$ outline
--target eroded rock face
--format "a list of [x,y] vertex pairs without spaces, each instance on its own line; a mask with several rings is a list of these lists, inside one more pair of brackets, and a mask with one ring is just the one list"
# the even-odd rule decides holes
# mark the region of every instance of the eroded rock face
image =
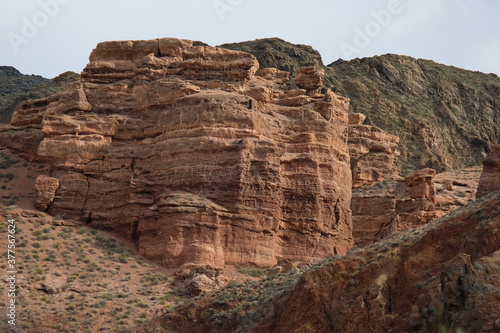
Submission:
[[351,206],[353,215],[353,235],[357,246],[364,246],[376,242],[396,232],[409,230],[429,222],[445,214],[445,210],[436,204],[434,185],[435,170],[426,168],[418,171],[398,181],[394,180],[387,180],[370,187],[354,189]]
[[[401,237],[395,237],[366,250],[362,253],[350,255],[303,277],[286,303],[278,307],[274,332],[290,332],[307,322],[311,322],[315,332],[359,332],[359,327],[372,327],[374,331],[393,332],[430,331],[434,325],[440,324],[452,329],[460,328],[468,332],[495,332],[498,328],[498,310],[500,280],[494,276],[498,276],[500,259],[499,216],[491,216],[491,220],[479,222],[480,217],[471,218],[467,211],[443,222],[434,224]],[[491,213],[499,203],[499,196],[480,207]],[[375,261],[368,260],[370,250],[375,253],[386,253]],[[351,284],[349,279],[354,279],[355,283]]]
[[198,45],[190,41],[168,38],[146,41],[101,42],[92,53],[80,80],[63,93],[40,100],[21,104],[13,117],[12,125],[42,127],[43,139],[38,146],[38,158],[54,166],[50,176],[60,182],[48,212],[79,220],[93,227],[107,229],[136,241],[140,253],[165,266],[177,267],[185,264],[220,266],[225,264],[252,263],[259,266],[272,266],[280,259],[312,261],[344,252],[352,246],[350,205],[351,179],[347,146],[347,100],[329,91],[324,95],[302,89],[288,90],[285,85],[289,76],[278,70],[264,70],[255,75],[259,63],[248,53]]
[[[216,299],[227,294],[227,290],[197,300],[196,304],[179,307],[174,313],[165,315],[155,321],[160,332],[271,332],[275,333],[302,332],[329,332],[356,333],[368,330],[375,332],[433,332],[438,325],[444,331],[454,331],[460,329],[466,332],[499,332],[498,310],[500,302],[500,217],[498,213],[500,198],[498,192],[427,225],[408,232],[394,235],[383,241],[363,249],[353,250],[344,257],[332,260],[304,273],[292,289],[263,304],[259,303],[243,311],[231,311],[241,303],[237,301],[223,309],[235,314],[211,321],[217,311]],[[241,291],[236,300],[250,296]],[[477,211],[483,212],[488,218],[480,217]]]
[[480,178],[476,195],[477,199],[487,194],[495,191],[500,190],[500,144],[496,145],[493,145],[490,153],[483,162],[483,171]]
[[53,201],[55,197],[55,194],[59,186],[59,180],[56,178],[41,175],[36,178],[35,187],[35,207],[44,212],[47,208]]
[[323,69],[313,66],[309,67],[305,67],[299,70],[299,72],[295,78],[294,83],[300,88],[308,90],[314,90],[319,88],[322,86],[325,75],[325,71]]
[[362,186],[371,185],[379,181],[392,178],[398,174],[397,161],[400,154],[398,148],[399,138],[384,131],[374,126],[362,124],[366,117],[362,114],[358,113],[349,114],[348,139],[348,143],[351,161],[351,166],[353,182],[353,187],[357,188]]

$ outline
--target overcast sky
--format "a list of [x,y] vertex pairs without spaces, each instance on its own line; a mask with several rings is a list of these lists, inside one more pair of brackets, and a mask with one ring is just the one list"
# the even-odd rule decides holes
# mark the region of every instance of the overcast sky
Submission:
[[112,40],[147,39],[162,37],[175,37],[202,41],[211,45],[270,37],[279,37],[290,42],[311,45],[321,53],[324,63],[328,64],[339,58],[348,59],[393,53],[428,59],[448,65],[500,75],[500,1],[494,0],[277,0],[102,0],[0,0],[0,65],[12,65],[25,74],[38,74],[50,78],[68,70],[80,72],[88,61],[89,54],[98,42]]

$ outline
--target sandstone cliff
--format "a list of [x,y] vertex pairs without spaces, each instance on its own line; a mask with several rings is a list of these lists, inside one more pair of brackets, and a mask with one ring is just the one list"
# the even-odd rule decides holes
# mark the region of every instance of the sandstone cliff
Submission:
[[[346,252],[353,244],[350,206],[351,182],[347,144],[348,100],[329,91],[319,92],[323,70],[304,68],[295,88],[288,88],[288,73],[273,69],[258,70],[259,65],[255,57],[247,53],[216,48],[178,39],[158,39],[146,41],[101,42],[90,56],[90,62],[81,75],[81,81],[73,84],[64,92],[39,100],[23,102],[12,116],[12,126],[2,134],[2,144],[29,154],[36,148],[36,159],[52,165],[51,172],[37,180],[37,207],[44,208],[51,214],[76,219],[92,227],[109,230],[135,241],[141,254],[165,266],[175,267],[186,264],[220,266],[227,264],[250,263],[261,266],[272,266],[280,259],[311,261]],[[27,127],[34,138],[27,144],[21,135],[11,139]]]
[[[366,114],[368,125],[375,125],[387,132],[400,138],[401,166],[406,172],[427,167],[435,169],[439,172],[446,169],[457,169],[480,164],[488,152],[488,146],[498,143],[500,139],[500,79],[495,75],[469,71],[438,64],[428,60],[416,59],[410,57],[388,54],[381,56],[345,61],[339,60],[323,68],[325,72],[324,86],[341,95],[350,98],[350,112]],[[318,52],[306,46],[291,44],[279,39],[262,39],[255,41],[221,45],[225,48],[243,50],[256,56],[262,65],[297,73],[301,66],[322,66],[321,58]]]
[[437,204],[434,186],[435,169],[422,169],[402,179],[387,179],[372,186],[367,186],[353,190],[353,194],[351,206],[353,217],[353,235],[357,246],[364,246],[376,242],[398,231],[406,231],[425,224],[447,213],[447,208]]
[[399,138],[386,132],[375,126],[367,125],[362,125],[366,117],[362,114],[356,113],[349,114],[348,138],[348,142],[353,180],[353,187],[355,188],[367,185],[372,185],[377,182],[387,179],[395,178],[398,174],[398,160],[400,153],[398,149]]
[[254,283],[224,289],[197,299],[195,303],[185,305],[172,314],[167,314],[147,326],[156,328],[158,332],[274,332],[331,332],[354,333],[367,331],[380,332],[444,332],[461,330],[467,332],[496,332],[500,330],[498,307],[500,296],[500,213],[500,196],[497,192],[429,224],[408,232],[396,234],[383,241],[363,249],[349,252],[346,256],[321,263],[299,276],[297,272],[268,278],[258,284]]
[[477,191],[476,197],[478,198],[482,197],[487,194],[495,191],[500,190],[500,145],[494,145],[490,153],[483,162],[483,171],[480,178]]

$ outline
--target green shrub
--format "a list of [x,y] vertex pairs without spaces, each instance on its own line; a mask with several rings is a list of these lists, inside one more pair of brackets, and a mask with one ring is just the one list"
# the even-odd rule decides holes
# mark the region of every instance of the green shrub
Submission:
[[249,267],[245,267],[237,265],[236,267],[235,267],[238,272],[242,274],[249,275],[255,277],[262,277],[266,275],[268,271],[267,269],[253,268]]
[[16,204],[17,200],[15,197],[11,197],[13,198],[9,198],[6,203],[7,206],[12,206]]

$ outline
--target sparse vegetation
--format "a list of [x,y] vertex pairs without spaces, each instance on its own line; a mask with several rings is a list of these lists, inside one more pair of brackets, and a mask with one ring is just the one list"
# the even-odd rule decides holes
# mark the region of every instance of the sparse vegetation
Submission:
[[[52,277],[62,278],[62,293],[54,297],[39,289],[20,289],[20,296],[25,298],[28,305],[34,315],[33,320],[48,331],[59,325],[57,331],[64,331],[68,324],[83,331],[91,331],[95,321],[87,319],[98,316],[107,316],[106,323],[101,325],[108,331],[126,330],[138,320],[145,321],[152,317],[156,310],[173,307],[175,303],[188,296],[181,293],[177,296],[165,297],[165,289],[170,296],[176,285],[171,283],[169,273],[155,268],[146,260],[136,254],[117,239],[97,230],[65,226],[47,225],[47,221],[21,218],[16,215],[18,222],[17,231],[19,254],[27,265],[19,265],[18,273],[26,277],[27,282],[37,285]],[[50,308],[57,308],[66,310],[58,313],[58,323],[45,323],[44,316]],[[130,310],[120,309],[119,305],[130,303],[134,305]],[[131,272],[143,272],[140,274],[131,274]]]

